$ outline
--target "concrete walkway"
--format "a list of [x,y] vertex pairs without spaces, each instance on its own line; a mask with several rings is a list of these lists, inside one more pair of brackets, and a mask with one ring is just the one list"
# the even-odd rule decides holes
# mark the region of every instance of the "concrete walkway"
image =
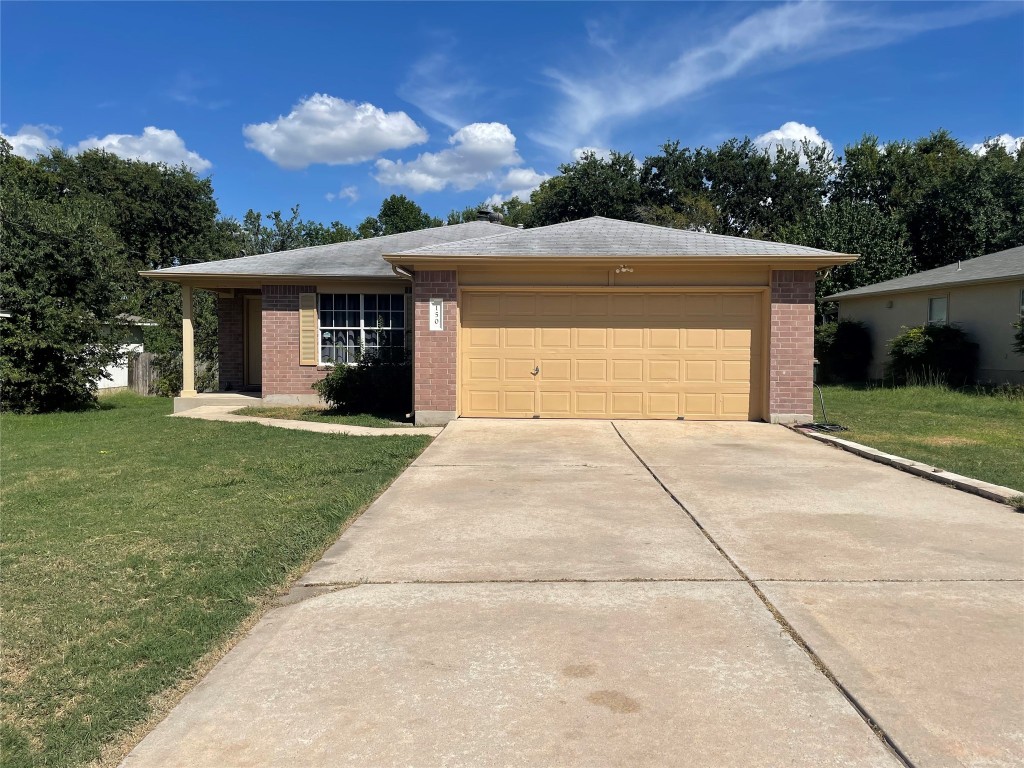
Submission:
[[174,418],[184,418],[241,423],[256,423],[267,426],[326,434],[340,434],[364,436],[407,435],[426,435],[435,436],[441,433],[442,427],[407,427],[381,428],[308,421],[247,416],[234,413],[240,407],[236,405],[228,406],[202,406],[171,414]]
[[849,766],[1019,765],[1024,748],[1024,517],[1000,505],[919,479],[770,425],[655,422],[473,421],[452,423],[255,628],[126,759],[125,766]]

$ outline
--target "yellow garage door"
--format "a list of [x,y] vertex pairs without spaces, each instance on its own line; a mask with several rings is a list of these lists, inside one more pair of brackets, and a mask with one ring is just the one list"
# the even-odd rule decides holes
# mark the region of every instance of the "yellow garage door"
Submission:
[[760,419],[761,339],[761,292],[645,292],[591,291],[587,292],[465,291],[462,296],[459,366],[461,415],[471,417],[637,418],[728,420]]

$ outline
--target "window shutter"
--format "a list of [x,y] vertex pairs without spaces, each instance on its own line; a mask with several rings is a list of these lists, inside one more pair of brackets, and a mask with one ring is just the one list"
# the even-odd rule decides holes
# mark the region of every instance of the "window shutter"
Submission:
[[318,329],[316,303],[317,293],[299,293],[299,337],[300,365],[318,365]]

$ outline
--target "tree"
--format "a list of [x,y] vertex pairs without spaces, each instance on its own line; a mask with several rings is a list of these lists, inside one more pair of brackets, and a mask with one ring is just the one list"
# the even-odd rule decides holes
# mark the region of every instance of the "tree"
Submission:
[[391,195],[382,202],[377,218],[381,234],[388,235],[414,231],[443,225],[442,221],[426,213],[414,202],[403,195]]
[[632,155],[613,152],[605,160],[590,152],[574,163],[560,165],[560,175],[545,180],[531,195],[532,225],[539,226],[575,220],[596,215],[634,221],[638,219],[638,208],[645,201],[639,177],[639,169]]
[[892,215],[883,213],[874,203],[845,200],[820,206],[801,222],[784,229],[781,235],[785,241],[843,253],[859,253],[862,257],[852,264],[840,265],[829,270],[816,282],[819,297],[907,275],[911,272],[912,260],[903,225]]
[[266,215],[267,224],[263,223],[263,215],[250,209],[238,227],[237,235],[241,242],[241,250],[244,255],[260,254],[353,240],[357,238],[357,233],[349,227],[338,221],[332,222],[329,226],[310,220],[303,220],[300,215],[300,206],[296,205],[291,210],[291,216],[285,220],[280,211],[274,211]]
[[0,352],[0,401],[5,409],[26,412],[81,409],[93,403],[103,369],[118,359],[124,338],[116,318],[127,308],[124,286],[123,247],[107,221],[114,215],[109,203],[94,195],[69,195],[62,184],[38,164],[13,155],[10,144],[0,138],[0,287],[4,309],[11,317],[0,320],[3,343]]
[[[117,296],[116,309],[94,297],[87,304],[98,322],[108,327],[117,327],[116,314],[124,313],[146,317],[157,324],[145,330],[146,349],[155,353],[166,391],[171,391],[180,380],[181,318],[180,290],[177,285],[141,278],[137,272],[184,264],[193,264],[240,254],[234,226],[219,219],[210,179],[201,179],[186,167],[128,160],[95,149],[73,157],[56,149],[51,154],[7,167],[22,170],[13,174],[23,195],[21,206],[31,204],[37,216],[36,229],[56,236],[75,220],[69,212],[81,212],[81,222],[74,231],[84,232],[85,222],[89,222],[89,258],[96,262],[88,279],[104,282]],[[195,301],[196,354],[210,380],[215,372],[217,349],[217,326],[214,295],[199,291]],[[34,263],[46,257],[47,246],[12,240],[10,258],[27,258]],[[39,283],[26,283],[23,275],[11,278],[22,289],[37,293],[45,287]],[[18,213],[11,208],[11,220],[17,221]]]

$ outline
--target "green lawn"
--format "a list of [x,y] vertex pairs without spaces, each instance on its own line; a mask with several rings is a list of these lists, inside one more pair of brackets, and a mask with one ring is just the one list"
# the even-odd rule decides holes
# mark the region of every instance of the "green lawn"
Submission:
[[[959,392],[939,387],[865,388],[822,386],[829,421],[849,427],[850,431],[835,435],[887,452],[967,476],[1024,491],[1024,396]],[[817,420],[822,419],[816,392],[815,411]]]
[[296,420],[381,428],[407,427],[414,426],[407,422],[396,421],[370,414],[345,414],[332,410],[314,407],[300,406],[262,406],[258,407],[246,407],[234,412],[239,415],[267,418]]
[[0,447],[3,529],[0,551],[3,691],[0,747],[4,766],[64,766],[84,764],[125,739],[127,731],[152,715],[152,701],[181,680],[205,654],[219,647],[302,567],[332,543],[345,521],[370,502],[430,441],[422,436],[354,437],[271,429],[253,424],[232,424],[168,418],[170,401],[121,395],[103,399],[103,410],[74,414],[0,417]]

